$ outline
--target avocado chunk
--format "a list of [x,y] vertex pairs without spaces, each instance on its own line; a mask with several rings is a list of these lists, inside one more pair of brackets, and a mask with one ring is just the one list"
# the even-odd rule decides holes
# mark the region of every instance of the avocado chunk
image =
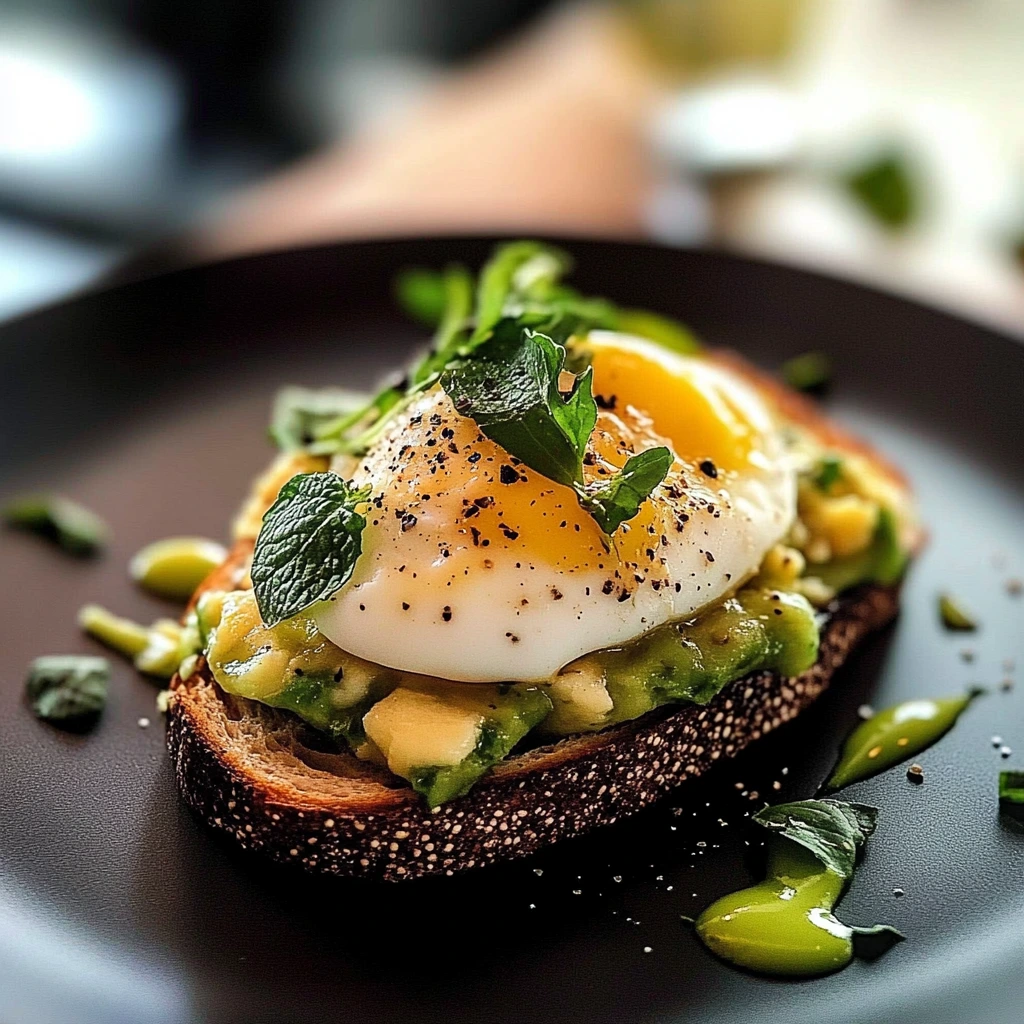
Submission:
[[206,639],[207,660],[213,677],[224,691],[296,713],[314,727],[357,748],[366,741],[361,719],[368,709],[397,686],[402,674],[364,661],[339,649],[319,633],[311,617],[301,615],[269,628],[262,623],[252,591],[237,590],[200,603],[197,612],[199,631]]
[[891,510],[884,507],[880,509],[878,521],[870,544],[864,550],[845,558],[839,558],[808,568],[808,574],[817,576],[829,587],[838,592],[860,584],[875,583],[888,586],[897,582],[903,574],[909,558],[908,553],[901,547],[896,520]]
[[543,732],[558,735],[597,730],[637,717],[663,704],[685,702],[706,704],[728,683],[755,671],[771,670],[788,677],[800,674],[816,661],[820,634],[814,610],[802,595],[771,589],[747,588],[689,622],[658,627],[631,644],[590,654],[567,666],[548,688],[555,709],[542,725]]
[[408,681],[372,707],[363,720],[366,735],[394,773],[408,780],[433,808],[467,792],[489,768],[506,757],[516,744],[552,711],[551,699],[536,685],[469,685],[436,680]]

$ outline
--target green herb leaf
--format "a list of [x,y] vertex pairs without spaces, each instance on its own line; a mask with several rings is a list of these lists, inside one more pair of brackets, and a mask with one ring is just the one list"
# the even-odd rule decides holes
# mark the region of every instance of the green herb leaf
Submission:
[[504,314],[505,307],[516,283],[527,293],[555,280],[568,265],[568,261],[558,251],[534,241],[519,241],[500,246],[491,259],[481,270],[477,291],[475,326],[466,346],[470,351],[487,339]]
[[597,416],[597,407],[590,390],[591,371],[577,378],[568,397],[558,391],[559,375],[564,364],[565,350],[543,334],[520,328],[516,321],[502,320],[490,339],[479,347],[474,357],[445,372],[440,381],[459,414],[472,418],[484,434],[522,462],[548,478],[568,486],[582,483],[582,457]]
[[825,867],[846,880],[852,877],[859,849],[873,832],[878,812],[874,807],[831,799],[811,799],[765,808],[753,816],[753,820],[775,834],[784,836],[809,850]]
[[630,457],[620,471],[613,477],[596,482],[588,487],[580,497],[581,503],[595,519],[607,535],[611,535],[624,522],[636,516],[642,504],[665,478],[673,462],[673,455],[667,447],[656,447]]
[[264,624],[272,626],[331,596],[350,578],[361,551],[361,534],[367,520],[355,509],[369,498],[369,489],[355,490],[336,473],[297,474],[282,488],[277,499],[266,514],[256,542],[251,573],[255,598]]
[[367,410],[368,396],[338,388],[311,389],[297,386],[287,386],[279,391],[274,401],[269,431],[271,438],[282,451],[295,451],[305,448],[318,439],[318,432],[327,424],[337,425],[339,420],[357,422],[360,412]]
[[880,924],[868,927],[847,926],[851,933],[851,939],[854,955],[860,959],[873,960],[878,958],[887,952],[897,943],[905,940],[905,936],[892,926]]
[[788,385],[796,390],[811,393],[823,393],[831,382],[832,372],[832,363],[828,356],[820,352],[812,351],[791,358],[781,365],[780,373]]
[[445,306],[445,287],[442,274],[422,268],[410,268],[399,273],[395,281],[395,295],[402,308],[413,318],[427,326],[434,327],[440,322]]
[[40,719],[74,726],[88,724],[101,713],[106,703],[110,676],[110,666],[105,658],[91,656],[45,656],[33,660],[25,687],[34,712]]
[[458,412],[473,419],[484,434],[521,462],[554,481],[574,488],[581,504],[609,536],[625,521],[634,517],[642,503],[663,480],[673,462],[671,452],[663,446],[632,456],[617,475],[588,486],[583,483],[583,457],[597,418],[597,406],[591,391],[592,372],[589,368],[575,378],[571,391],[564,395],[558,387],[565,360],[565,349],[542,333],[520,327],[516,321],[505,319],[496,325],[491,338],[471,358],[446,371],[440,380]]
[[69,553],[81,556],[94,554],[104,546],[108,535],[108,528],[101,518],[81,505],[66,498],[49,495],[20,497],[3,509],[3,519],[8,525],[33,532],[52,540]]
[[917,217],[919,205],[914,183],[908,165],[899,152],[893,150],[874,157],[853,170],[845,177],[845,185],[849,192],[876,221],[889,230],[899,230],[909,225]]
[[452,266],[440,278],[443,303],[435,334],[431,353],[415,368],[411,376],[412,386],[422,385],[436,374],[441,372],[468,336],[467,326],[472,311],[473,293],[473,281],[468,271],[462,266]]
[[838,481],[842,475],[843,460],[836,456],[826,456],[821,459],[813,479],[816,487],[827,495]]
[[947,629],[961,631],[972,631],[977,629],[977,622],[954,598],[947,594],[941,594],[938,599],[938,608],[941,622]]
[[1007,770],[999,772],[998,791],[1000,807],[1002,811],[1017,819],[1024,819],[1024,771]]

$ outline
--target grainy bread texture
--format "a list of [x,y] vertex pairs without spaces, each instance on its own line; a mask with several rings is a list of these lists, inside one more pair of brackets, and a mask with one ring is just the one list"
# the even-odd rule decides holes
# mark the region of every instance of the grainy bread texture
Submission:
[[[899,588],[869,586],[843,596],[833,605],[823,632],[818,663],[799,677],[787,679],[761,672],[730,684],[706,706],[663,707],[635,721],[592,734],[582,734],[508,758],[483,777],[466,796],[432,810],[401,779],[346,752],[327,751],[323,739],[293,715],[222,692],[203,665],[189,680],[174,679],[168,719],[168,742],[181,795],[202,820],[246,848],[314,872],[391,880],[456,872],[531,853],[544,846],[630,815],[794,717],[820,694],[857,643],[896,616]],[[251,546],[242,544],[203,587],[230,588],[244,575]]]

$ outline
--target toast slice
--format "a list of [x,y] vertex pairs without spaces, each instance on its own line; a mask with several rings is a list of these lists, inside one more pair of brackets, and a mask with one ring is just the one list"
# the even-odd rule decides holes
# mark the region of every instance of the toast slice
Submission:
[[[800,676],[788,679],[760,672],[731,683],[708,704],[662,707],[636,720],[595,733],[577,735],[514,755],[494,767],[468,794],[440,808],[428,809],[419,795],[385,769],[336,749],[295,715],[226,693],[214,682],[202,661],[189,679],[174,678],[168,712],[168,742],[181,795],[197,815],[212,828],[233,837],[243,848],[323,874],[392,880],[456,872],[528,854],[557,841],[611,823],[646,806],[797,715],[824,691],[836,670],[867,635],[895,618],[900,588],[869,585],[841,595],[828,607],[817,663]],[[236,588],[247,573],[252,544],[241,541],[201,589]]]

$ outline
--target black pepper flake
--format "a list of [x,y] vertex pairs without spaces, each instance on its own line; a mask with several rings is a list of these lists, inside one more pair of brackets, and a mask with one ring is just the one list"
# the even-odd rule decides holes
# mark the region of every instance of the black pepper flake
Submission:
[[715,479],[718,477],[718,471],[713,461],[709,459],[705,459],[698,465],[702,473],[710,478]]
[[359,606],[359,610],[361,611],[365,611],[365,606],[364,604],[360,604]]
[[513,644],[520,642],[520,638],[514,634],[510,632],[506,632],[506,637],[510,639]]
[[614,582],[611,580],[606,580],[602,587],[602,591],[605,595],[609,595],[613,592],[614,588]]
[[617,600],[621,603],[629,599],[631,595],[628,591],[624,590],[619,596]]
[[452,618],[452,611],[450,606],[444,606],[442,613],[442,619],[446,622],[450,622]]
[[477,463],[482,457],[480,452],[475,452],[467,457],[467,461],[472,464]]
[[479,513],[479,509],[476,505],[472,505],[464,510],[463,517],[465,518],[469,518],[478,514]]
[[499,523],[499,526],[505,536],[508,540],[513,541],[518,538],[519,534],[518,532],[512,529],[503,523]]
[[480,538],[480,530],[475,527],[471,527],[470,530],[474,546],[479,546]]
[[556,588],[551,588],[551,593],[553,600],[558,601],[563,599],[563,594]]
[[434,426],[439,426],[442,422],[442,418],[439,413],[434,412],[430,417],[429,423]]
[[403,533],[415,527],[418,521],[417,517],[411,513],[406,513],[401,518],[401,529]]
[[402,609],[406,611],[409,610],[410,606],[408,602],[402,602]]
[[494,502],[494,498],[490,496],[484,496],[474,500],[474,504],[479,508],[484,509],[493,506]]
[[708,562],[712,563],[716,560],[713,555],[710,551],[705,552],[705,556]]
[[520,476],[518,472],[511,466],[503,463],[500,468],[499,475],[500,482],[507,485],[519,482]]

